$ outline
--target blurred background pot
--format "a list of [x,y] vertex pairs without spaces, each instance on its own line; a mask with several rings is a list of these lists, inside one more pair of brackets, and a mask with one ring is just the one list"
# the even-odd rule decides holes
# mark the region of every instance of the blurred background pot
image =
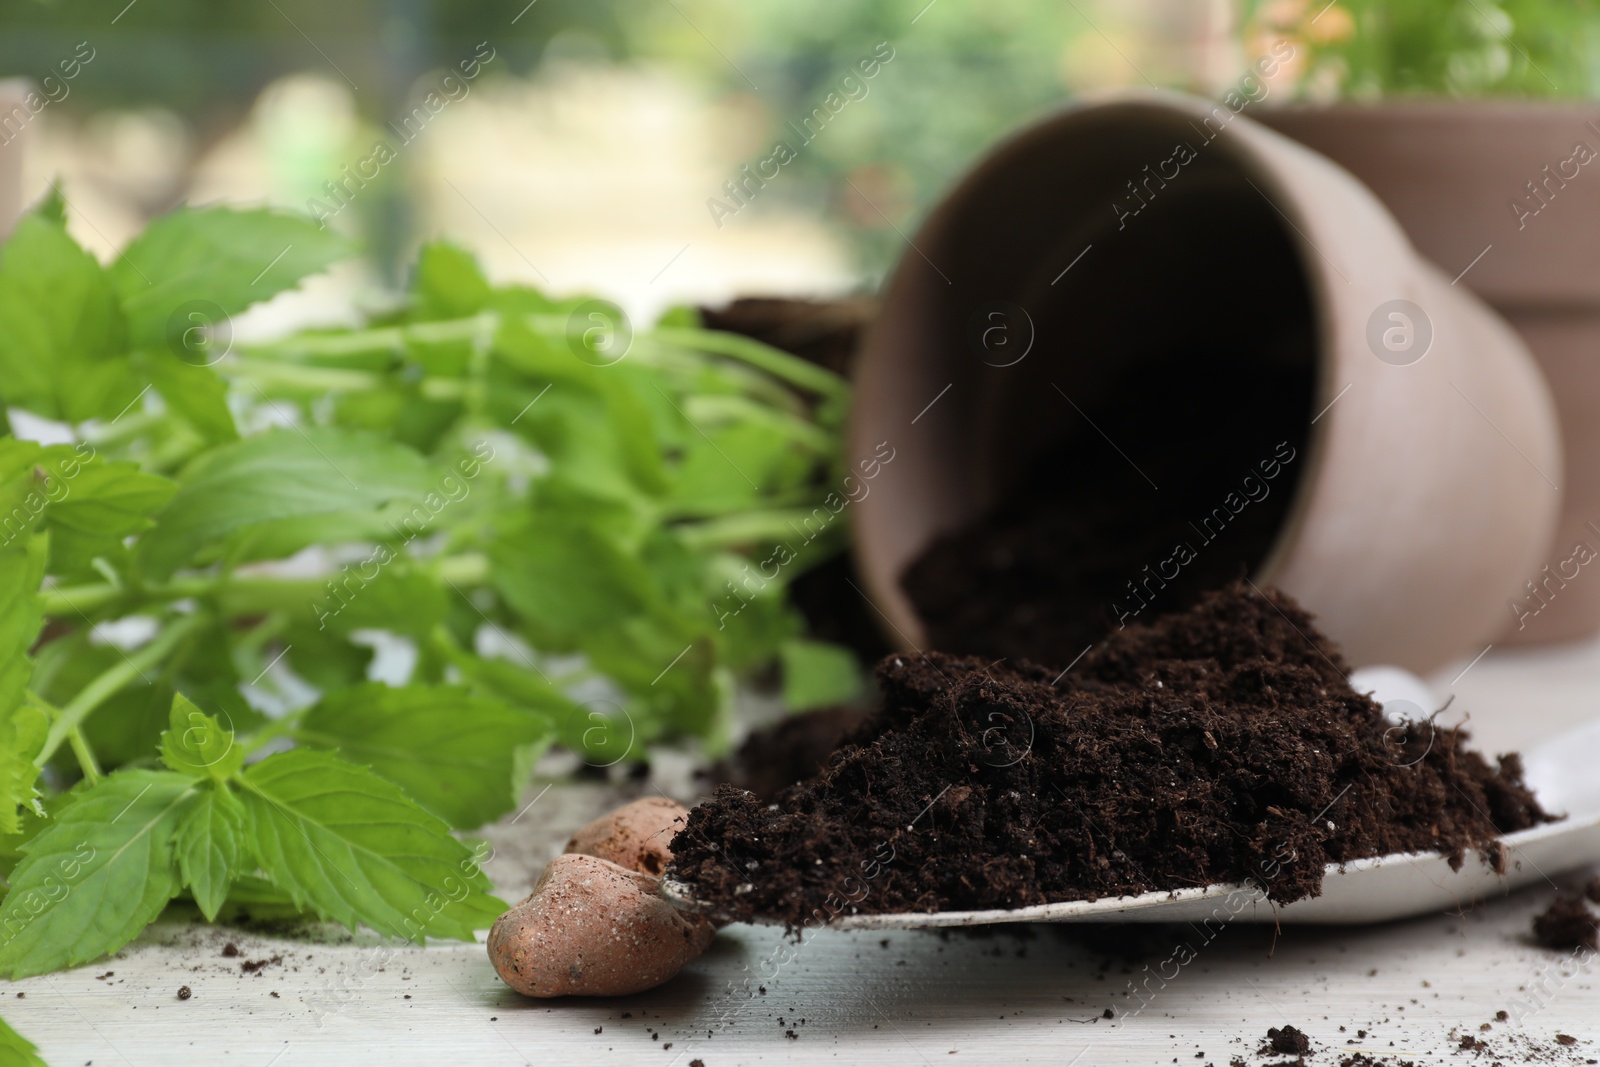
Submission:
[[[1173,431],[1141,420],[1140,408],[1174,381],[1177,355],[1200,346],[1229,353],[1180,409],[1190,449],[1206,449],[1207,427],[1242,419],[1260,421],[1262,438],[1302,450],[1281,487],[1293,496],[1268,550],[1249,564],[1256,583],[1280,586],[1313,610],[1355,663],[1391,662],[1421,671],[1478,651],[1503,628],[1509,601],[1542,564],[1558,512],[1561,460],[1553,401],[1520,339],[1481,302],[1416,254],[1389,213],[1359,182],[1324,158],[1210,101],[1163,92],[1101,97],[1045,119],[998,146],[933,212],[901,258],[859,359],[850,454],[866,456],[887,440],[898,457],[855,514],[854,547],[867,594],[901,647],[926,648],[926,632],[899,580],[933,538],[975,522],[1017,486],[1025,460],[1087,421],[1128,460],[1127,478],[1158,484],[1162,459],[1143,444]],[[1284,383],[1272,403],[1246,410],[1236,401],[1262,373]],[[1001,360],[987,338],[995,323],[1009,331],[1014,345]]]
[[1600,551],[1600,108],[1590,103],[1468,102],[1428,102],[1262,109],[1256,119],[1324,154],[1360,178],[1396,217],[1418,251],[1482,297],[1518,331],[1549,380],[1559,412],[1566,468],[1562,513],[1553,541],[1505,615],[1504,641],[1550,641],[1584,637],[1600,631],[1600,581],[1585,580],[1578,559]]

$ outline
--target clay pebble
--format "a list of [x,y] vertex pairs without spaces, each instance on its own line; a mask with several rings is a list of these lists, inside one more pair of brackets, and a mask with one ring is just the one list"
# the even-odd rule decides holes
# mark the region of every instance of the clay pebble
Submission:
[[710,944],[715,930],[707,921],[683,914],[656,894],[657,878],[595,856],[568,852],[554,859],[529,896],[496,920],[487,941],[489,955],[500,977],[520,993],[534,997],[627,995],[655,987],[670,979]]
[[670,843],[674,835],[684,827],[689,812],[686,807],[662,795],[636,800],[590,822],[576,832],[566,845],[565,852],[595,856],[639,872],[659,877],[672,858]]

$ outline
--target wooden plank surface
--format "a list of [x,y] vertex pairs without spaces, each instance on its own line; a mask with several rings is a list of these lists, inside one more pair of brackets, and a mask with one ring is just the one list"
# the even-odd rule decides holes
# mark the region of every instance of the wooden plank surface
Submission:
[[[166,919],[116,958],[69,972],[0,985],[4,1014],[55,1065],[437,1065],[659,1064],[663,1067],[806,1063],[896,1065],[972,1064],[1259,1064],[1284,1059],[1255,1055],[1269,1026],[1292,1024],[1312,1035],[1316,1064],[1335,1064],[1358,1048],[1381,1062],[1588,1063],[1600,1060],[1600,1002],[1594,958],[1539,949],[1529,939],[1530,918],[1554,895],[1548,884],[1461,912],[1375,927],[1326,929],[1229,926],[1208,943],[1193,928],[1029,927],[982,935],[822,931],[796,946],[773,928],[731,927],[680,977],[657,991],[619,1000],[528,1001],[499,983],[480,945],[392,946],[371,935],[314,929],[315,940]],[[1491,654],[1456,681],[1457,701],[1491,750],[1531,743],[1600,711],[1600,642],[1554,652]],[[506,897],[518,898],[572,830],[602,809],[653,784],[566,781],[529,792],[530,806],[487,832],[497,852],[486,868]],[[654,784],[682,794],[693,790],[683,760],[663,760]],[[1488,1042],[1482,1055],[1460,1049],[1463,1035]],[[221,954],[231,940],[242,955]],[[1435,680],[1443,692],[1454,671]],[[240,965],[266,960],[253,974]]]

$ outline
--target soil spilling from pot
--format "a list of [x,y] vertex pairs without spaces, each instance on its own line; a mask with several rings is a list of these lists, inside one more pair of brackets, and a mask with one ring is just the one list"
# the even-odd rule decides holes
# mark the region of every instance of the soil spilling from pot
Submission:
[[819,774],[784,790],[773,804],[726,784],[694,811],[671,845],[676,859],[669,872],[721,915],[744,921],[761,914],[798,926],[844,914],[1003,908],[1247,881],[1276,903],[1319,894],[1325,865],[1391,852],[1433,851],[1459,865],[1473,849],[1500,870],[1506,853],[1496,837],[1550,819],[1522,783],[1519,758],[1502,755],[1496,767],[1463,747],[1463,732],[1426,723],[1396,730],[1373,701],[1351,690],[1342,656],[1291,599],[1238,583],[1204,596],[1188,610],[1114,632],[1069,672],[958,655],[892,656],[879,665],[881,704]]
[[902,575],[902,584],[926,627],[928,643],[936,648],[1064,666],[1088,645],[1127,621],[1186,608],[1203,593],[1253,572],[1266,558],[1287,516],[1305,457],[1312,381],[1304,361],[1189,351],[1183,359],[1123,371],[1095,400],[1087,390],[1060,408],[1069,435],[1038,452],[995,506],[980,521],[933,541]]

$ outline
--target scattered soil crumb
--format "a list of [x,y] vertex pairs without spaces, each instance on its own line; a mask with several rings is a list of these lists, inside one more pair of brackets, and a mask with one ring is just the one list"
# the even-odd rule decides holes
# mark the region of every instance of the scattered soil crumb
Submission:
[[1260,1051],[1296,1055],[1304,1055],[1310,1051],[1310,1042],[1308,1036],[1292,1025],[1286,1025],[1281,1028],[1268,1028],[1266,1042]]
[[242,973],[257,974],[270,965],[282,964],[283,958],[280,954],[257,960],[247,960],[240,963]]
[[1600,947],[1600,921],[1587,905],[1582,895],[1563,895],[1557,897],[1546,910],[1533,920],[1533,933],[1539,944],[1552,949],[1576,949],[1583,946],[1593,951]]

